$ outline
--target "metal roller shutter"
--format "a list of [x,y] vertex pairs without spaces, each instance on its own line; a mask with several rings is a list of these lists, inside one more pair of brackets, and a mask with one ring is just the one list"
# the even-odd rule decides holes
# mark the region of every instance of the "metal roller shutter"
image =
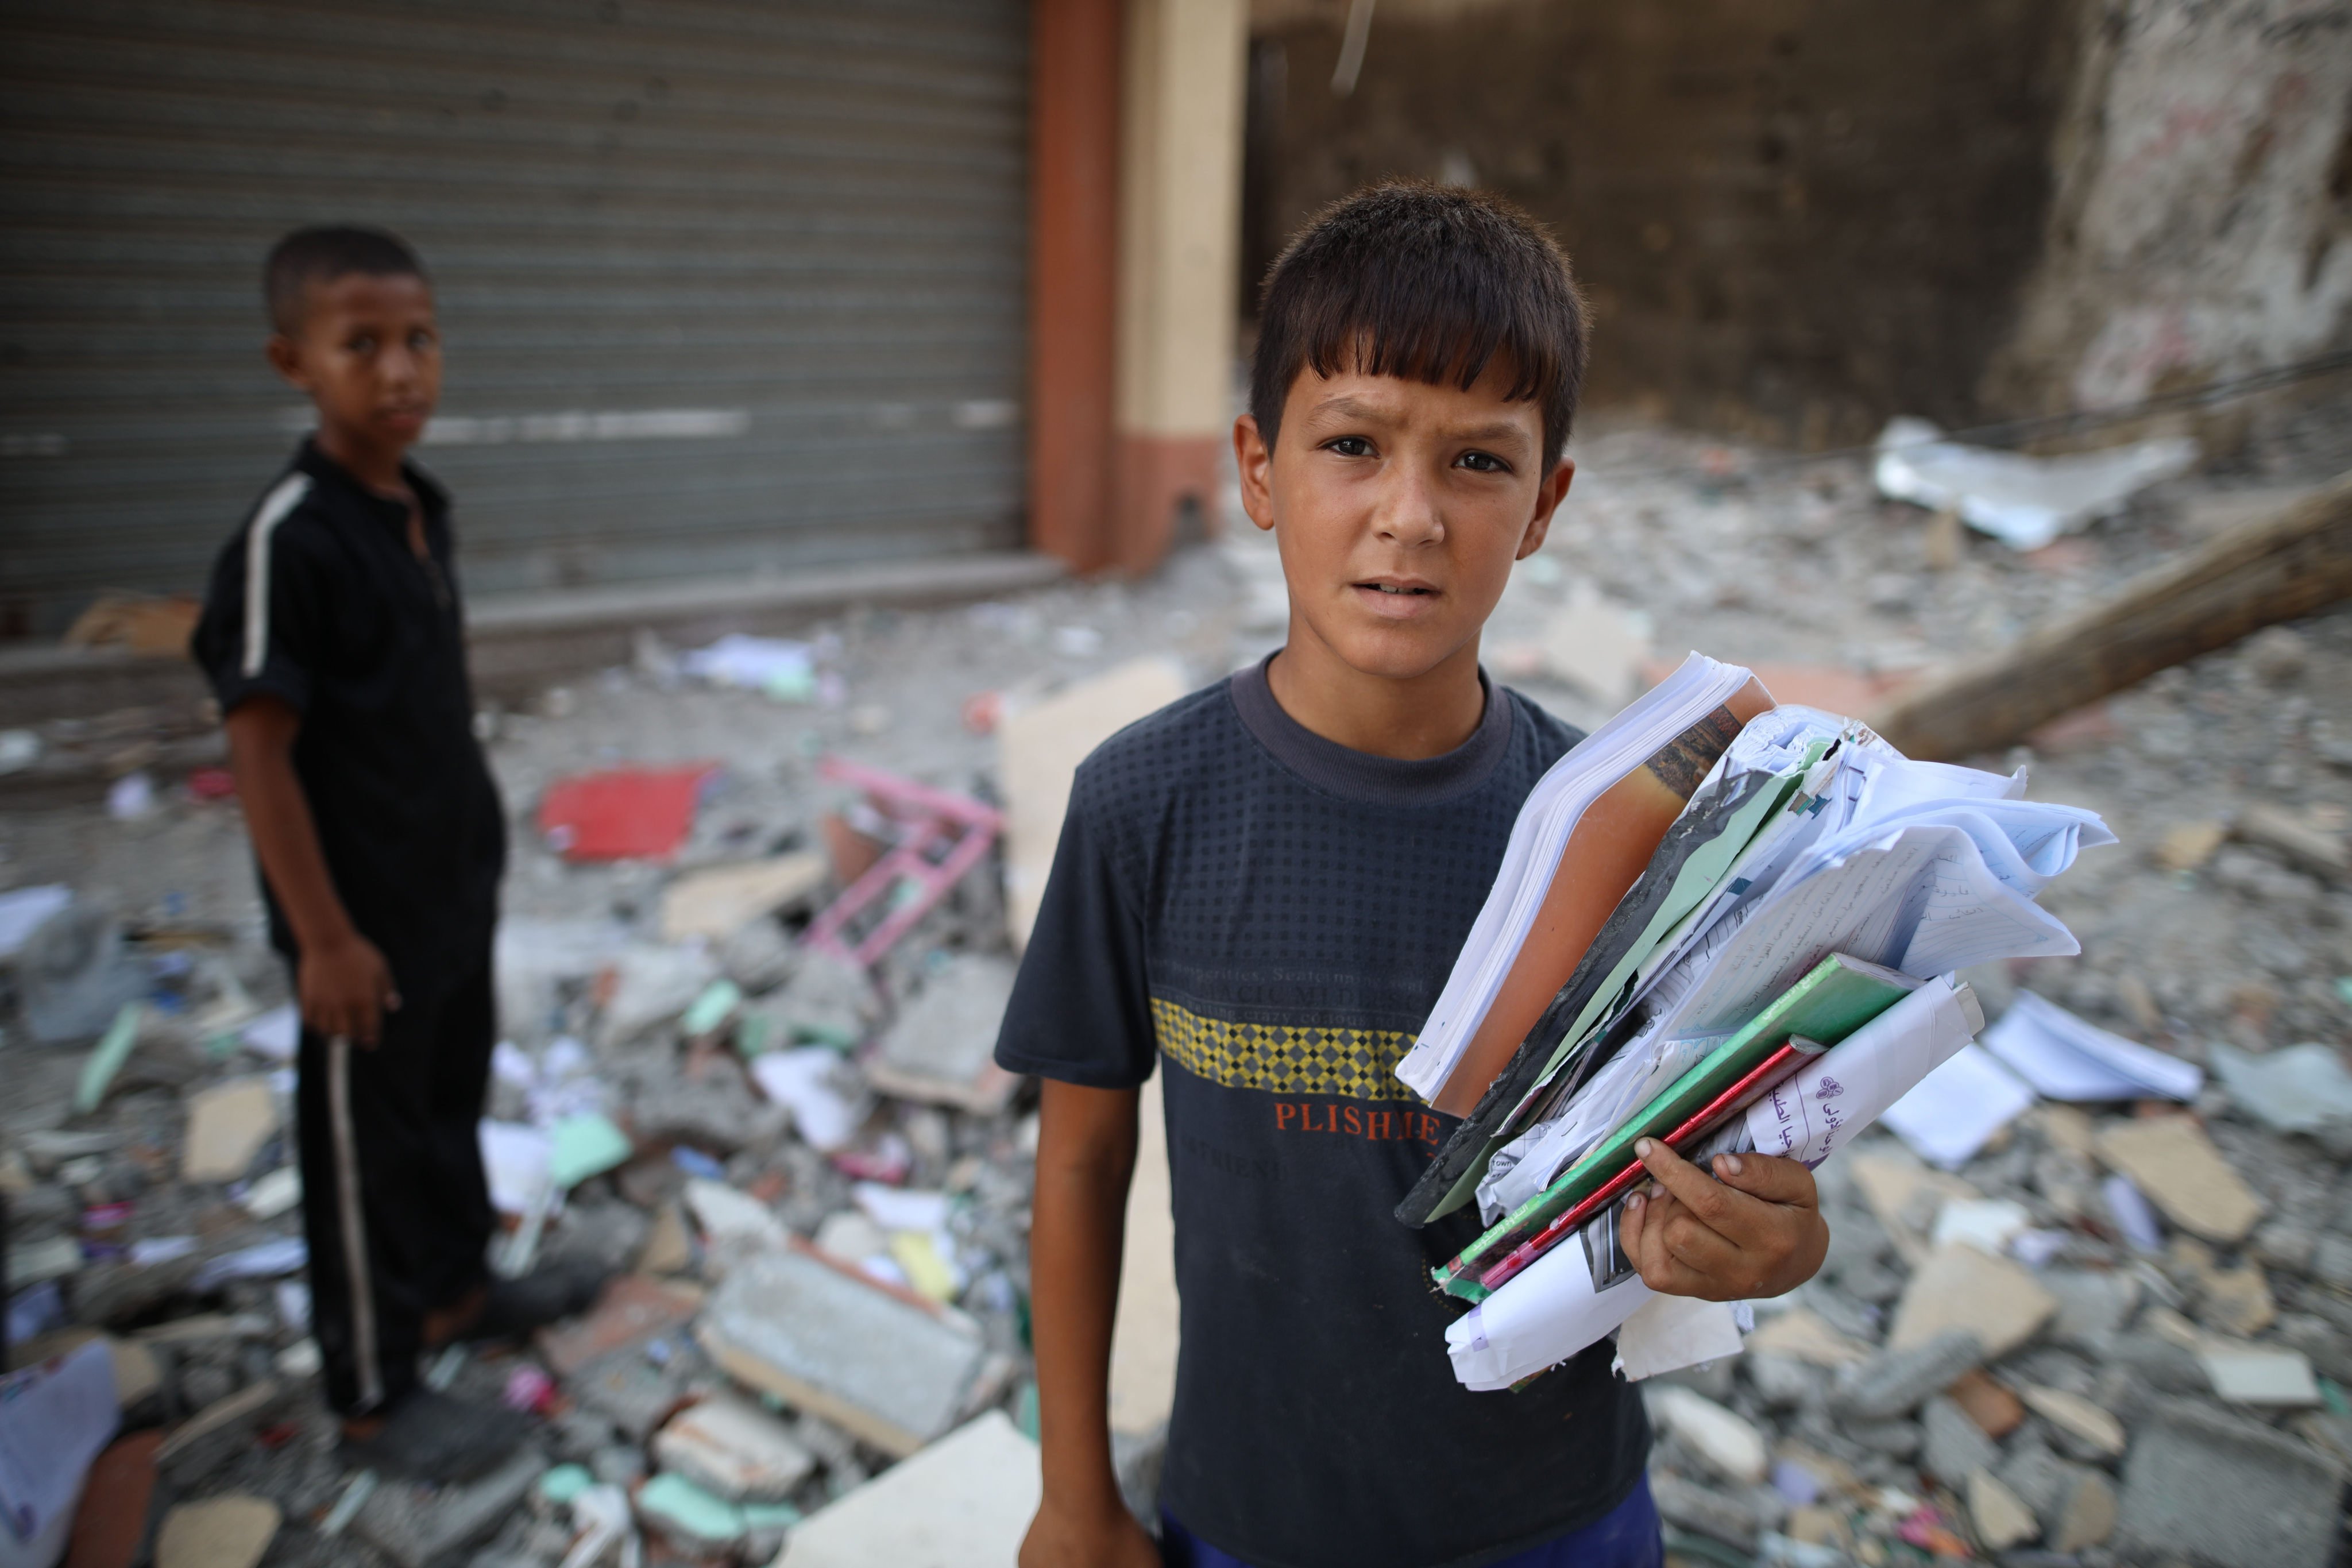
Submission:
[[454,488],[472,592],[726,574],[1013,546],[1021,541],[1027,13],[1020,0],[9,0],[0,33],[0,633],[51,634],[101,586],[188,591],[307,422],[262,361],[258,267],[277,236],[305,222],[364,221],[401,232],[434,272],[447,344],[444,402],[421,458]]

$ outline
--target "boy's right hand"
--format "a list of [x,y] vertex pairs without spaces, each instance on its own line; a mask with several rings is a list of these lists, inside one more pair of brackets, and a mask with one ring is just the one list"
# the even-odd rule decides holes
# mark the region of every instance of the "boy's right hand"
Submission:
[[302,949],[297,974],[298,995],[303,1022],[324,1037],[347,1037],[363,1048],[373,1049],[380,1040],[383,1013],[399,1009],[400,1002],[389,966],[378,948],[355,932],[343,941]]
[[1042,1503],[1022,1543],[1017,1561],[1020,1568],[1160,1568],[1162,1559],[1157,1545],[1125,1507],[1114,1501],[1108,1510],[1081,1510],[1058,1505],[1049,1499]]

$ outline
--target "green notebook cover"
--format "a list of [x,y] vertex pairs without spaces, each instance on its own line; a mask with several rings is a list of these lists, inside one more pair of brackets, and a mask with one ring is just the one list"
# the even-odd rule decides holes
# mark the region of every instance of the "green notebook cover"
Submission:
[[1731,1086],[1794,1035],[1833,1046],[1922,984],[1896,971],[1840,953],[1822,962],[1566,1170],[1547,1188],[1509,1214],[1456,1258],[1433,1273],[1442,1290],[1471,1300],[1483,1300],[1488,1291],[1476,1281],[1494,1264],[1594,1192],[1634,1159],[1633,1148],[1642,1138],[1663,1137]]

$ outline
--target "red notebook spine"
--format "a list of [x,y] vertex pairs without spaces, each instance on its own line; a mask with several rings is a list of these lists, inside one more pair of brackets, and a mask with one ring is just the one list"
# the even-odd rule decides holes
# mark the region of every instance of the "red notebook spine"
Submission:
[[[1808,1049],[1793,1039],[1782,1045],[1668,1134],[1664,1142],[1678,1153],[1720,1128],[1731,1116],[1747,1108],[1806,1058],[1818,1053],[1818,1047]],[[1638,1160],[1626,1166],[1587,1198],[1554,1219],[1538,1234],[1507,1254],[1478,1278],[1480,1285],[1490,1291],[1501,1286],[1622,1196],[1641,1180],[1646,1168]]]

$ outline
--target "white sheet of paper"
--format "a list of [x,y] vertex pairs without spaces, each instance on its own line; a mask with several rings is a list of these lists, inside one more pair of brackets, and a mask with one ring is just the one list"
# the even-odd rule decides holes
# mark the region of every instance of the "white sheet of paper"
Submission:
[[2031,992],[2020,992],[2007,1014],[1984,1035],[1983,1046],[2044,1096],[2054,1100],[2084,1101],[2144,1099],[2152,1095],[2185,1102],[2193,1101],[2203,1087],[2204,1073],[2195,1065],[2100,1028]]
[[0,958],[13,957],[22,947],[36,928],[72,902],[71,889],[63,884],[46,884],[14,889],[0,895]]
[[1626,1319],[1619,1330],[1617,1368],[1628,1381],[1638,1381],[1739,1353],[1743,1347],[1737,1304],[1681,1297],[1655,1295]]
[[1884,1121],[1922,1157],[1947,1169],[1956,1169],[1974,1155],[1994,1134],[2035,1101],[2033,1090],[1980,1047],[1969,1045],[1956,1053],[1885,1111]]
[[1903,1100],[1968,1045],[1975,1026],[1974,1000],[1941,978],[1925,984],[1761,1097],[1746,1113],[1750,1145],[1763,1153],[1795,1159],[1814,1169]]

